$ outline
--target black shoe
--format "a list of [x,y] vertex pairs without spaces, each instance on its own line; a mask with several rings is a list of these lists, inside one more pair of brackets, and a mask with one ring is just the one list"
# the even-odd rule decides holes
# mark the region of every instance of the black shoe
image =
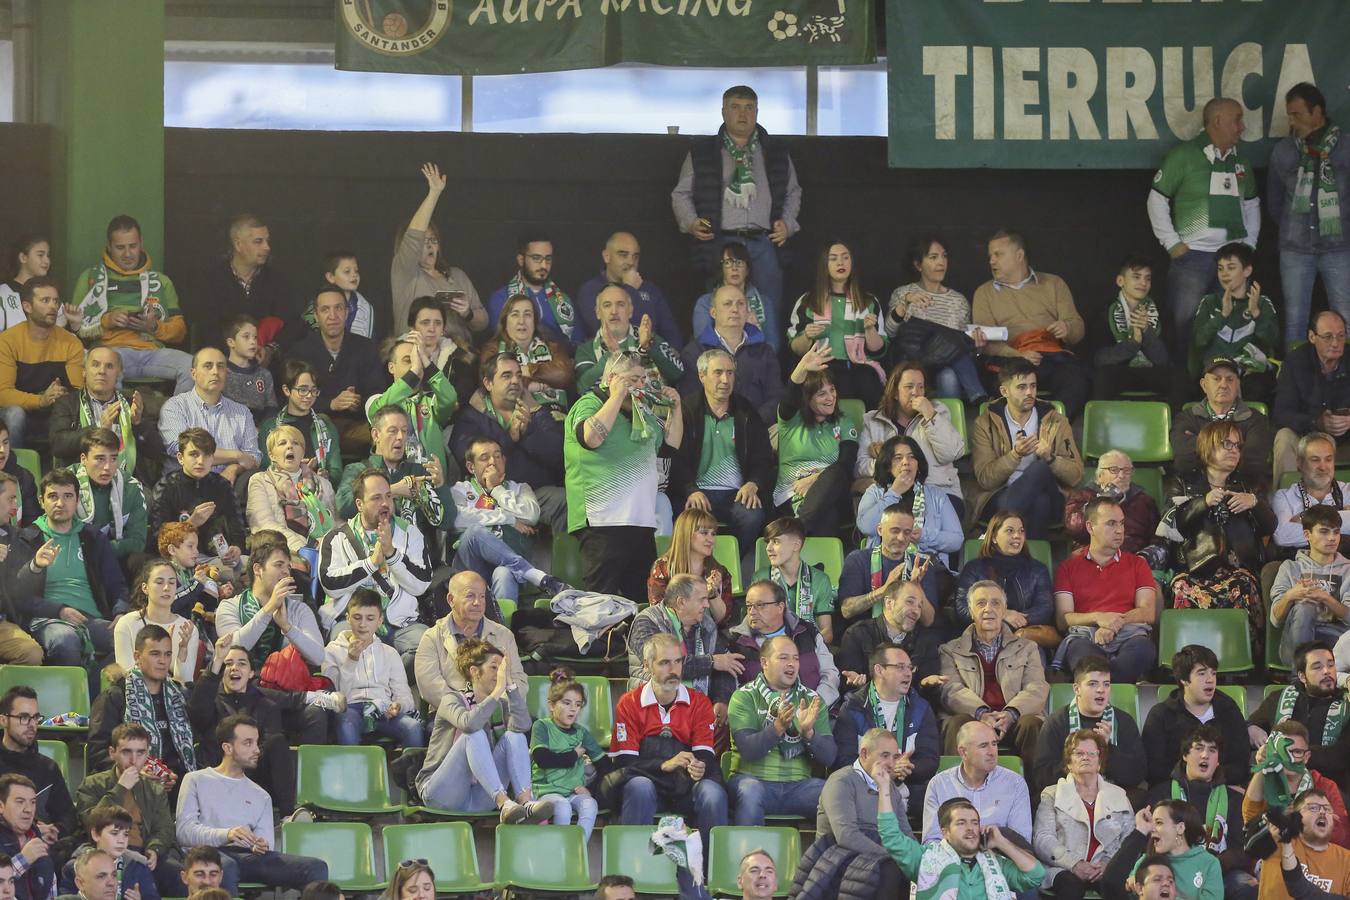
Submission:
[[552,597],[564,591],[573,590],[572,586],[558,578],[551,575],[545,575],[539,586],[540,591],[547,596]]

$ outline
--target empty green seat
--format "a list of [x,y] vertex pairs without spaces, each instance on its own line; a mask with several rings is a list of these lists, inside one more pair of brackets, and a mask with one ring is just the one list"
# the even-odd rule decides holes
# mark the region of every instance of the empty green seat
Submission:
[[69,760],[69,746],[62,741],[52,740],[38,740],[37,745],[40,754],[56,762],[69,788],[76,787],[72,782]]
[[19,466],[31,473],[35,481],[40,482],[42,478],[41,461],[37,451],[26,448],[17,448],[12,451]]
[[[801,557],[809,565],[814,566],[819,565],[832,582],[837,585],[840,576],[845,555],[842,541],[833,537],[807,537],[802,546]],[[769,567],[765,541],[762,537],[756,540],[755,551],[755,566],[757,571],[763,570]]]
[[499,825],[496,829],[494,853],[494,883],[498,889],[517,888],[528,891],[579,893],[594,890],[596,886],[590,875],[588,859],[582,827],[575,825]]
[[1150,467],[1138,467],[1134,471],[1132,479],[1143,491],[1153,498],[1158,505],[1161,512],[1171,505],[1164,503],[1163,473],[1161,469]]
[[[608,750],[613,723],[613,708],[610,697],[610,682],[605,676],[581,675],[575,679],[586,691],[586,703],[577,720],[590,731],[602,748]],[[549,716],[547,698],[551,684],[549,676],[531,675],[528,679],[527,704],[532,719],[543,719]]]
[[[1217,685],[1217,691],[1224,693],[1234,700],[1243,716],[1247,715],[1246,688],[1242,685]],[[1158,686],[1156,696],[1157,702],[1161,703],[1168,697],[1177,690],[1177,686],[1172,684]]]
[[435,874],[435,889],[438,894],[476,893],[490,890],[492,886],[481,881],[472,826],[467,822],[438,822],[423,824],[385,826],[381,834],[383,844],[386,881],[392,881],[396,870],[400,863],[407,860],[426,860]]
[[[1127,712],[1139,723],[1138,691],[1136,684],[1112,684],[1110,691],[1110,704]],[[1052,714],[1059,709],[1065,707],[1073,698],[1073,685],[1069,683],[1056,683],[1051,685],[1048,714]]]
[[1190,644],[1204,645],[1214,651],[1219,661],[1218,672],[1222,674],[1250,671],[1254,667],[1247,612],[1240,609],[1167,609],[1162,611],[1159,630],[1159,658],[1165,665],[1179,649]]
[[1160,463],[1172,460],[1170,437],[1171,412],[1168,404],[1159,401],[1108,400],[1087,402],[1083,419],[1083,452],[1086,457],[1095,458],[1112,449],[1120,450],[1128,454],[1134,463]]
[[280,852],[323,859],[329,866],[329,879],[345,891],[369,892],[382,890],[387,883],[376,878],[373,839],[370,826],[363,822],[286,822],[281,827]]
[[[953,426],[962,439],[963,450],[960,459],[971,453],[971,449],[963,401],[959,398],[930,398],[935,403],[945,406],[950,413]],[[859,453],[866,452],[866,448],[860,447]]]
[[[0,669],[0,694],[17,685],[29,686],[38,694],[38,707],[43,717],[48,718],[73,712],[87,717],[90,712],[90,704],[88,680],[89,673],[81,667],[2,665]],[[43,728],[52,733],[87,731],[87,727],[71,725]]]
[[741,894],[737,882],[741,860],[750,850],[761,849],[767,852],[774,861],[778,877],[779,889],[774,896],[786,896],[800,857],[800,833],[796,828],[761,826],[717,826],[711,830],[708,888],[712,894]]
[[502,623],[509,629],[517,607],[517,601],[507,597],[495,598],[502,616]]
[[648,841],[655,828],[648,825],[629,826],[610,824],[602,828],[602,868],[605,873],[622,873],[634,879],[634,890],[640,894],[661,894],[674,896],[680,894],[674,863],[662,853],[652,854]]
[[300,745],[297,752],[297,805],[311,809],[346,813],[385,814],[398,812],[403,806],[391,802],[385,751],[379,746]]

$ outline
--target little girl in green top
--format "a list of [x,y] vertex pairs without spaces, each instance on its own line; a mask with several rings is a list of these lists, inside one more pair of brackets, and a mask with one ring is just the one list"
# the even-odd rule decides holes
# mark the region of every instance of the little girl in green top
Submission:
[[604,757],[604,752],[588,729],[576,721],[587,702],[584,688],[574,679],[571,670],[559,668],[550,673],[551,684],[547,698],[550,717],[537,720],[531,729],[530,748],[533,788],[541,802],[553,803],[551,823],[569,825],[575,812],[576,823],[583,828],[585,842],[589,841],[599,807],[585,784],[594,771],[593,764]]

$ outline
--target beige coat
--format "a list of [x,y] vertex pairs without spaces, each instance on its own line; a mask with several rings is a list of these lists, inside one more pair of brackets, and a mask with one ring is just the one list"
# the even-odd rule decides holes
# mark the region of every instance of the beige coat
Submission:
[[[1034,642],[1016,636],[1005,624],[1003,635],[1003,646],[995,662],[995,672],[1007,706],[1016,708],[1020,715],[1044,715],[1050,689],[1045,676],[1040,649]],[[977,710],[986,705],[983,699],[984,675],[980,660],[973,646],[974,625],[970,625],[957,639],[940,646],[940,673],[949,680],[941,688],[941,706],[944,713],[974,716]]]
[[[448,690],[465,691],[468,687],[467,679],[458,671],[454,658],[458,642],[450,627],[450,616],[446,615],[423,634],[416,651],[414,669],[418,693],[432,710],[437,709]],[[483,618],[481,638],[505,653],[511,679],[516,684],[519,696],[524,697],[528,689],[528,681],[522,666],[514,636],[505,626]]]
[[[1020,459],[1013,449],[1013,440],[1005,419],[1006,400],[1001,398],[990,404],[984,413],[975,419],[971,436],[973,466],[978,488],[973,497],[971,521],[979,521],[984,506],[995,492],[1006,486],[1009,476],[1017,469]],[[1049,435],[1054,456],[1049,466],[1064,493],[1081,484],[1085,466],[1073,436],[1070,421],[1046,401],[1036,401],[1040,432]]]

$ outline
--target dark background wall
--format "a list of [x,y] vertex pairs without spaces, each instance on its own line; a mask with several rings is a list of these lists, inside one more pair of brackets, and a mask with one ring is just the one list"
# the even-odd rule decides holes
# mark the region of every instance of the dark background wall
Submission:
[[[513,273],[515,236],[525,227],[543,227],[555,237],[555,277],[569,293],[599,269],[602,243],[615,228],[632,230],[642,242],[642,273],[665,289],[682,323],[702,288],[688,269],[687,240],[674,226],[668,197],[690,139],[686,136],[284,132],[169,129],[166,133],[166,246],[162,265],[184,293],[192,291],[202,269],[225,255],[227,220],[243,210],[257,213],[271,223],[274,263],[306,297],[321,281],[321,257],[328,248],[352,248],[360,254],[364,292],[383,313],[388,307],[388,275],[394,233],[425,195],[419,163],[435,160],[450,177],[436,214],[452,262],[466,270],[484,298]],[[811,283],[816,252],[833,237],[850,243],[864,286],[882,298],[910,277],[903,249],[913,233],[930,228],[950,239],[952,257],[951,284],[968,295],[988,277],[984,240],[995,227],[1011,225],[1027,235],[1034,266],[1065,277],[1091,327],[1114,294],[1114,268],[1125,252],[1142,252],[1156,260],[1154,297],[1164,297],[1165,255],[1151,234],[1144,207],[1151,172],[1134,170],[1003,171],[896,170],[887,168],[884,138],[787,138],[804,190],[801,233],[790,242],[789,300]],[[5,243],[22,230],[47,228],[47,131],[39,126],[0,126],[0,149],[11,177],[0,179],[0,201],[9,212],[0,228]],[[1262,240],[1255,277],[1280,305],[1274,240]],[[78,270],[96,257],[97,248],[56,248]]]
[[12,124],[0,125],[0,181],[0,249],[6,256],[0,263],[0,278],[7,279],[11,276],[8,249],[15,240],[26,233],[47,234],[51,227],[51,170],[49,161],[51,150],[51,130],[46,125]]

